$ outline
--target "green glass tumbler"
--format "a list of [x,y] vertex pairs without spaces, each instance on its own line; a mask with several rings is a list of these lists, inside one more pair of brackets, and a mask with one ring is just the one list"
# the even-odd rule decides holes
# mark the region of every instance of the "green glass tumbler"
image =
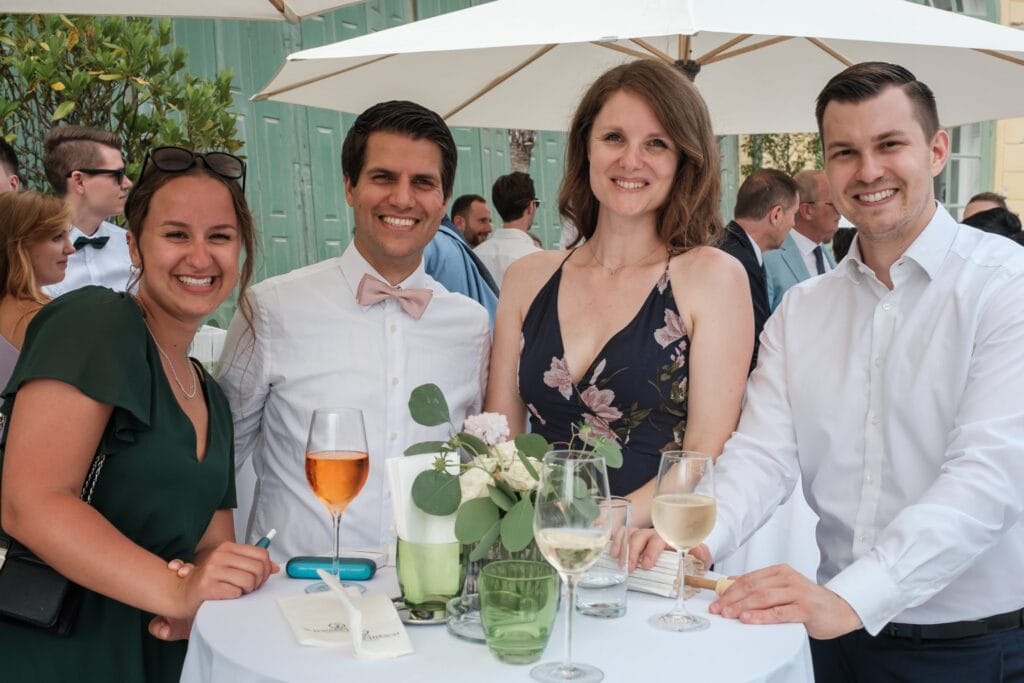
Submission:
[[539,661],[549,640],[558,605],[559,582],[555,571],[547,562],[510,560],[491,562],[482,569],[479,579],[479,590],[481,606],[481,616],[486,642],[491,652],[502,662],[513,664],[527,664]]

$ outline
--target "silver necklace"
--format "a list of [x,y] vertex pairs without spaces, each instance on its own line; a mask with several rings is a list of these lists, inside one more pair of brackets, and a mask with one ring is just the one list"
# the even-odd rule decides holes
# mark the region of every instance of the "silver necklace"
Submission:
[[613,268],[604,264],[597,255],[592,242],[588,242],[592,258],[606,271],[608,275],[614,275],[620,270],[626,267],[634,266],[645,261],[660,249],[664,249],[663,245],[657,245],[656,247],[639,259],[629,263],[624,263]]
[[184,397],[188,400],[192,399],[196,396],[198,389],[198,385],[196,372],[190,360],[188,364],[191,370],[191,374],[192,382],[190,390],[186,390],[179,378],[176,372],[174,365],[157,341],[156,338],[148,324],[143,320],[145,326],[149,332],[159,353],[169,366],[173,380],[179,388]]

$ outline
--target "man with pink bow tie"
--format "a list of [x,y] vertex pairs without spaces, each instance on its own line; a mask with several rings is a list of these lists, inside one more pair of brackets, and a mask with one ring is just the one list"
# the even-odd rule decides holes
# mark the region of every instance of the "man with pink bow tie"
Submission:
[[457,153],[450,131],[438,115],[412,102],[390,102],[375,105],[359,116],[345,138],[341,158],[346,199],[355,216],[354,238],[342,255],[262,282],[251,289],[252,321],[239,312],[232,321],[219,368],[219,380],[231,404],[235,425],[236,467],[252,457],[258,483],[247,532],[250,542],[272,526],[280,531],[270,549],[276,562],[298,555],[329,555],[333,538],[328,512],[311,492],[304,475],[305,442],[313,409],[348,405],[363,410],[371,466],[367,484],[344,513],[342,535],[344,550],[381,550],[391,541],[391,504],[382,462],[400,456],[409,444],[448,438],[449,426],[425,428],[412,422],[407,405],[411,389],[430,381],[444,390],[455,426],[481,407],[490,343],[487,311],[476,302],[448,291],[424,272],[423,248],[436,233],[453,188]]

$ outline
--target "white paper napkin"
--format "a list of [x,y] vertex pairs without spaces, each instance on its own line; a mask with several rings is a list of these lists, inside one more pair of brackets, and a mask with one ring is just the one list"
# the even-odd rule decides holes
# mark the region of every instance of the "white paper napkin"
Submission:
[[[440,454],[424,454],[391,458],[386,461],[387,472],[394,512],[394,522],[398,537],[411,542],[435,544],[456,542],[455,531],[455,514],[444,516],[429,515],[418,508],[413,501],[411,491],[414,480],[421,472],[432,469],[435,460]],[[457,453],[448,453],[446,459],[454,467],[458,463]]]
[[356,589],[346,588],[333,576],[319,569],[318,574],[332,590],[325,592],[278,599],[278,604],[301,646],[334,647],[351,643],[357,659],[382,659],[393,658],[413,653],[412,644],[393,604],[388,596],[378,592],[360,596]]

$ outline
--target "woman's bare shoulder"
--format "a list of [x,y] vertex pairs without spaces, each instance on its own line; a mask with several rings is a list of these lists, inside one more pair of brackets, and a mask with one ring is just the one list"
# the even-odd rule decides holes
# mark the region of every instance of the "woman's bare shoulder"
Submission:
[[734,280],[741,281],[745,278],[745,271],[739,261],[729,254],[717,248],[709,246],[700,246],[673,257],[670,263],[670,274],[673,279],[685,280],[693,286],[706,286],[711,287],[720,286]]
[[514,261],[506,271],[502,285],[502,292],[509,290],[524,295],[528,295],[530,300],[551,277],[570,253],[566,251],[541,251],[529,254]]

